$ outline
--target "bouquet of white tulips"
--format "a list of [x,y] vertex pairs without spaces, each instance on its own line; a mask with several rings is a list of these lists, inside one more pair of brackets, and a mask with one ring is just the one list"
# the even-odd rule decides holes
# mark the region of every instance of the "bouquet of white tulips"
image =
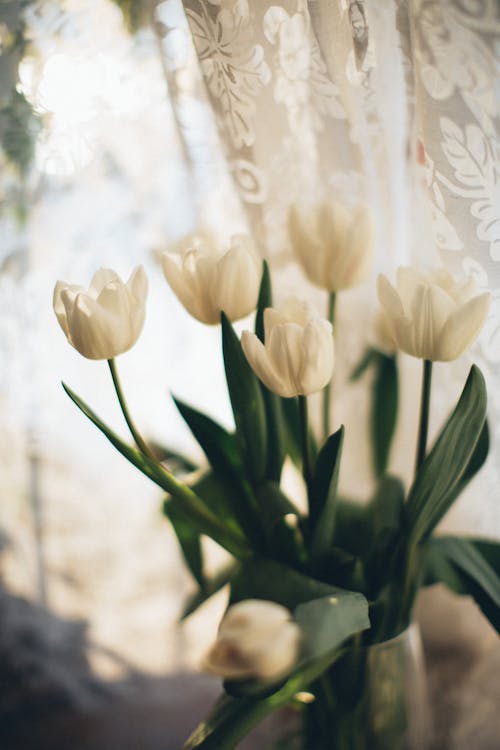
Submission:
[[[375,370],[372,407],[373,462],[376,484],[373,496],[364,506],[338,496],[338,482],[345,428],[330,431],[331,378],[334,365],[335,296],[364,279],[370,266],[373,231],[369,210],[360,207],[354,214],[335,202],[306,215],[293,208],[290,215],[291,244],[309,279],[328,293],[328,319],[323,319],[309,304],[293,297],[274,309],[269,268],[258,262],[246,237],[235,237],[227,250],[217,255],[207,247],[210,239],[199,237],[186,244],[181,255],[163,254],[164,276],[185,308],[202,323],[221,325],[224,363],[235,428],[232,432],[185,403],[175,403],[204,452],[208,464],[201,472],[172,448],[161,452],[141,435],[127,407],[113,358],[133,346],[143,326],[147,285],[143,269],[136,269],[126,285],[113,271],[98,270],[88,290],[57,282],[53,308],[70,343],[87,358],[108,360],[116,393],[134,443],[125,442],[65,385],[69,397],[127,459],[165,492],[164,511],[172,525],[198,590],[185,607],[185,618],[223,586],[229,587],[229,606],[203,666],[224,678],[224,694],[206,719],[187,741],[185,750],[232,749],[264,716],[288,704],[302,717],[285,748],[390,748],[403,747],[393,729],[371,727],[360,740],[360,726],[367,721],[363,699],[363,660],[369,646],[389,641],[408,628],[418,588],[441,580],[458,593],[470,594],[496,629],[500,628],[500,545],[490,541],[433,535],[437,525],[484,462],[489,449],[485,385],[480,370],[473,365],[454,410],[429,448],[427,439],[433,362],[455,360],[473,342],[488,315],[489,294],[476,294],[471,281],[457,284],[445,270],[425,276],[410,268],[399,268],[396,288],[382,275],[378,281],[384,351],[371,348],[352,377],[359,377],[369,366]],[[408,491],[398,478],[387,473],[388,457],[397,419],[398,383],[397,349],[424,361],[415,475]],[[287,455],[302,471],[307,494],[308,513],[301,512],[279,483]],[[209,536],[230,554],[231,561],[212,578],[205,574],[201,537]],[[323,433],[313,430],[308,417],[307,396],[323,390]],[[256,309],[255,328],[238,338],[231,324]]]

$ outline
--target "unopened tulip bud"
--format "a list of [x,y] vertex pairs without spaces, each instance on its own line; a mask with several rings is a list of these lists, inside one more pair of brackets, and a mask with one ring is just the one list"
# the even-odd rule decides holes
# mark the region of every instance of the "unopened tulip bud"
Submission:
[[289,233],[294,253],[310,281],[318,287],[334,292],[355,286],[365,279],[371,269],[374,241],[374,225],[371,211],[365,206],[360,206],[352,212],[336,200],[320,204],[309,211],[292,206],[289,216]]
[[446,270],[439,270],[426,276],[409,267],[399,267],[397,274],[397,287],[393,287],[383,274],[378,277],[378,294],[381,305],[389,323],[391,335],[399,349],[418,358],[434,361],[450,361],[457,358],[470,347],[482,328],[488,314],[490,303],[490,293],[474,295],[475,287],[473,279],[469,279],[459,285]]
[[148,285],[144,267],[140,266],[134,270],[126,284],[121,279],[113,270],[101,269],[94,274],[88,291],[82,287],[58,281],[54,287],[53,306],[57,319],[70,344],[84,356],[93,360],[110,359],[130,349],[136,342],[141,332],[145,317],[145,305]]
[[308,395],[321,390],[331,379],[334,360],[334,348],[331,323],[319,317],[309,305],[291,297],[280,309],[266,308],[264,314],[265,346],[256,335],[247,331],[243,333],[241,341],[244,352],[255,373],[270,390],[283,397],[293,397],[299,395]]
[[227,679],[258,679],[268,681],[276,680],[286,675],[296,663],[299,651],[301,632],[299,627],[291,618],[290,612],[284,607],[271,601],[251,599],[239,602],[228,609],[220,625],[216,641],[205,658],[204,668]]
[[249,239],[243,235],[233,236],[228,250],[221,256],[210,246],[208,238],[201,236],[192,236],[189,242],[183,243],[184,251],[181,255],[170,253],[162,253],[162,264],[165,277],[177,297],[191,315],[201,322],[213,325],[220,322],[220,315],[222,310],[232,322],[246,316],[256,308],[260,282],[260,264],[251,247]]

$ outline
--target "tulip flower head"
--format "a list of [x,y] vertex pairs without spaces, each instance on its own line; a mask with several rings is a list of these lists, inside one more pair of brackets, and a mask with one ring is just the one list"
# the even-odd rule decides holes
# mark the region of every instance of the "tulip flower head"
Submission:
[[371,267],[374,242],[374,225],[371,211],[365,206],[359,206],[355,211],[350,211],[336,200],[319,205],[307,212],[294,206],[289,210],[289,233],[294,253],[309,280],[318,287],[334,292],[353,287],[365,279]]
[[378,277],[378,294],[380,302],[389,324],[391,335],[399,349],[415,357],[432,361],[450,361],[457,358],[470,347],[482,328],[488,314],[490,303],[490,293],[475,295],[475,284],[471,278],[458,284],[444,268],[426,276],[409,267],[399,267],[396,288],[391,285],[384,275]]
[[228,609],[220,625],[216,641],[205,658],[204,665],[206,670],[228,679],[247,679],[276,680],[286,675],[296,663],[299,651],[301,632],[299,627],[291,618],[290,612],[284,607],[271,601],[250,599],[239,602]]
[[94,274],[88,291],[82,287],[58,281],[54,287],[53,306],[57,319],[70,344],[85,357],[93,360],[110,359],[130,349],[138,339],[144,323],[148,282],[143,266],[138,266],[132,273],[126,285],[114,271],[107,269],[100,269]]
[[264,316],[265,346],[254,333],[244,331],[241,341],[244,352],[251,366],[257,375],[270,390],[283,397],[293,397],[299,395],[308,395],[322,389],[331,379],[334,360],[334,347],[331,323],[319,317],[309,304],[292,297],[287,300],[279,309],[265,308]]
[[211,325],[220,323],[220,315],[222,310],[232,322],[247,316],[256,307],[260,282],[260,264],[251,247],[249,238],[240,234],[233,237],[229,248],[222,256],[217,254],[207,238],[196,234],[185,244],[182,255],[167,252],[162,254],[162,264],[165,277],[177,297],[191,315],[201,322]]

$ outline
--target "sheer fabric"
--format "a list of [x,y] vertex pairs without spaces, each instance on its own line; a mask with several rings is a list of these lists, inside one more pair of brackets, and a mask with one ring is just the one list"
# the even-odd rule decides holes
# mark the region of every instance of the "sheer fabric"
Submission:
[[[251,231],[262,249],[276,264],[291,267],[286,217],[291,203],[309,203],[333,196],[350,203],[366,202],[372,206],[377,222],[377,269],[392,274],[397,265],[412,264],[424,269],[440,263],[456,274],[473,274],[479,289],[492,291],[491,313],[478,345],[470,357],[479,363],[488,378],[493,445],[489,466],[472,491],[481,501],[469,500],[453,518],[462,518],[462,527],[500,535],[500,509],[497,501],[500,460],[500,173],[498,130],[500,123],[500,8],[496,0],[392,0],[383,3],[360,0],[290,0],[277,4],[264,0],[184,0],[184,7],[205,88],[197,90],[209,100],[220,139],[220,147]],[[435,403],[436,417],[445,413],[451,393],[455,399],[464,372],[463,363],[439,373]],[[352,300],[350,322],[361,331],[366,294]],[[166,2],[157,11],[167,15],[170,3]],[[352,318],[358,305],[358,323]]]

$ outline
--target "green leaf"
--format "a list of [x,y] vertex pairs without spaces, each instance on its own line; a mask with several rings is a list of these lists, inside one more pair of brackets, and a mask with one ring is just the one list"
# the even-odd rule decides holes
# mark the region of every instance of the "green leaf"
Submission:
[[462,489],[468,479],[468,469],[483,429],[486,417],[486,390],[483,376],[478,368],[473,364],[458,403],[419,470],[409,494],[406,510],[407,522],[411,540],[415,544],[428,537],[456,499],[457,489]]
[[217,593],[229,583],[236,574],[239,568],[239,564],[232,562],[217,572],[214,577],[210,579],[206,579],[204,589],[200,589],[188,599],[181,616],[181,620],[185,619],[193,613],[211,597]]
[[229,473],[231,475],[239,476],[243,468],[240,453],[234,436],[209,417],[173,396],[174,403],[204,452],[210,464],[215,471],[221,474]]
[[302,603],[318,598],[337,595],[342,589],[334,587],[310,577],[278,562],[261,558],[253,558],[244,562],[241,566],[239,572],[233,581],[231,593],[231,603],[250,598],[255,598],[274,601],[292,610]]
[[355,382],[361,378],[365,373],[373,362],[376,362],[380,356],[383,356],[381,352],[373,348],[368,348],[360,360],[358,364],[352,372],[349,378],[351,382]]
[[[267,389],[265,385],[259,381],[265,408],[267,431],[267,456],[265,477],[270,480],[279,481],[286,452],[285,439],[286,428],[282,411],[282,399]],[[265,344],[264,315],[264,310],[272,305],[272,288],[268,264],[264,259],[255,322],[255,333],[261,341]]]
[[380,353],[376,361],[376,373],[372,388],[371,431],[374,473],[376,477],[381,477],[387,470],[391,446],[395,430],[398,410],[399,391],[398,372],[396,358],[387,356]]
[[[178,400],[173,399],[186,422],[205,453],[220,482],[230,483],[232,488],[231,513],[228,513],[229,507],[224,511],[226,518],[230,516],[237,518],[239,524],[256,548],[260,549],[263,541],[263,535],[258,506],[250,485],[246,478],[238,446],[235,437],[207,416]],[[221,492],[221,501],[227,496]]]
[[246,467],[253,482],[257,483],[265,477],[267,458],[267,436],[265,407],[259,382],[252,370],[242,349],[241,344],[234,330],[226,316],[223,312],[221,316],[222,332],[222,341],[226,378],[236,426],[237,436],[241,445]]
[[362,503],[349,500],[342,498],[337,498],[336,513],[333,545],[342,548],[353,555],[359,557],[364,557],[372,539],[371,504]]
[[302,453],[300,441],[300,418],[297,398],[280,398],[280,402],[284,421],[285,437],[285,448],[286,454],[290,456],[295,465],[300,467],[302,460]]
[[147,444],[152,450],[158,462],[164,464],[168,470],[176,476],[190,474],[200,468],[197,464],[193,462],[190,458],[179,452],[163,445],[153,440],[147,440]]
[[303,647],[299,666],[303,666],[314,660],[324,657],[331,653],[344,641],[351,636],[370,627],[370,623],[368,615],[368,603],[364,596],[358,592],[346,591],[339,589],[335,595],[323,597],[306,602],[297,607],[294,614],[294,618],[301,628],[303,635]]
[[483,556],[473,542],[466,538],[448,537],[438,537],[431,542],[432,546],[438,549],[443,556],[449,561],[459,574],[460,581],[464,590],[473,597],[493,626],[500,632],[500,577]]
[[166,498],[163,504],[163,511],[171,523],[182,551],[184,559],[188,568],[202,590],[205,590],[205,580],[203,570],[203,559],[200,536],[195,530],[190,522],[186,520],[182,514],[178,512],[177,507],[178,501],[172,498]]
[[88,405],[63,383],[63,388],[67,394],[83,413],[108,439],[117,450],[132,464],[155,483],[180,501],[178,511],[181,507],[186,519],[192,523],[199,533],[204,533],[237,557],[247,557],[250,551],[244,537],[225,527],[205,506],[202,501],[188,486],[183,484],[161,466],[126,443],[93,412]]
[[384,476],[379,482],[375,495],[370,504],[370,514],[372,529],[371,536],[371,543],[367,550],[365,571],[373,596],[377,595],[380,588],[391,579],[399,542],[403,535],[403,522],[405,490],[400,480],[391,476]]
[[265,342],[264,323],[264,310],[268,307],[272,307],[272,289],[271,280],[268,263],[264,260],[256,312],[255,325],[255,332],[261,342]]
[[191,486],[193,490],[204,502],[211,512],[227,526],[229,526],[237,530],[242,531],[242,525],[240,519],[241,508],[245,501],[238,489],[234,485],[226,476],[221,476],[209,470]]
[[313,558],[318,559],[327,554],[333,543],[336,510],[337,490],[344,435],[344,427],[342,427],[328,438],[318,455],[314,472],[313,487],[310,498],[310,512],[312,536],[312,552]]
[[483,557],[493,569],[500,578],[500,542],[486,539],[471,539],[471,541]]

